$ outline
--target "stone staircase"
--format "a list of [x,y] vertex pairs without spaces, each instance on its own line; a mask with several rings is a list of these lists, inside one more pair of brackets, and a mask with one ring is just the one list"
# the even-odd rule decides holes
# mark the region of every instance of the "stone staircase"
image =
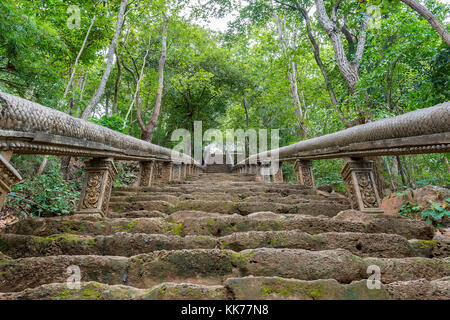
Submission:
[[[147,188],[130,187],[114,189],[110,206],[111,211],[109,218],[78,215],[56,218],[22,220],[4,230],[0,237],[0,299],[450,299],[450,245],[443,241],[432,241],[434,230],[428,223],[399,218],[367,217],[360,220],[338,213],[349,208],[348,200],[294,184],[266,184],[255,182],[255,175],[239,174],[213,173],[190,176],[185,182],[157,183]],[[69,290],[67,282],[75,265],[81,272],[81,287]],[[380,270],[382,283],[379,289],[369,289],[366,281],[373,273],[374,268]]]

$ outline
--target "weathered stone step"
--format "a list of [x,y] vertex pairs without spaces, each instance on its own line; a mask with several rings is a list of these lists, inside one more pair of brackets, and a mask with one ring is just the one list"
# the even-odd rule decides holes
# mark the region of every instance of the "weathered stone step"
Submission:
[[232,300],[274,300],[392,300],[450,300],[450,277],[430,281],[425,279],[396,282],[385,284],[381,284],[379,288],[369,289],[368,285],[366,280],[355,281],[349,284],[342,284],[333,279],[307,281],[277,277],[245,277],[241,278],[228,278],[223,285],[209,286],[186,283],[162,283],[150,289],[139,289],[134,287],[121,285],[109,285],[96,282],[80,282],[80,287],[68,290],[67,283],[53,283],[18,292],[0,294],[0,300]]
[[349,209],[349,204],[334,203],[329,201],[310,201],[302,203],[292,204],[287,204],[261,201],[257,202],[237,201],[239,202],[227,201],[195,200],[190,200],[180,201],[175,204],[159,200],[152,201],[139,201],[131,202],[127,201],[119,202],[113,202],[109,205],[113,212],[119,213],[129,211],[137,211],[141,210],[152,211],[159,211],[167,214],[178,211],[192,210],[210,212],[216,212],[224,214],[234,214],[247,215],[255,212],[266,211],[270,211],[281,214],[299,214],[316,216],[321,215],[332,217],[341,211]]
[[[184,234],[189,234],[222,236],[232,234],[236,232],[261,231],[297,230],[311,234],[315,234],[329,232],[348,232],[397,234],[409,239],[416,239],[431,240],[434,235],[434,228],[429,224],[423,221],[415,221],[407,219],[379,218],[375,218],[368,222],[357,222],[345,221],[309,216],[294,215],[286,216],[267,213],[256,213],[245,217],[236,215],[226,216],[186,217],[181,222]],[[176,217],[176,213],[171,216],[168,219]],[[265,218],[264,214],[270,216]]]
[[110,203],[113,204],[118,204],[125,205],[130,202],[145,201],[163,201],[171,204],[175,204],[177,203],[179,199],[177,196],[165,194],[154,194],[150,193],[148,194],[139,194],[131,196],[112,196],[110,199]]
[[439,255],[423,252],[416,252],[406,239],[400,236],[391,234],[343,233],[325,233],[314,235],[293,230],[294,231],[253,231],[235,234],[218,238],[207,236],[189,236],[183,237],[172,235],[153,234],[119,233],[107,236],[79,236],[67,234],[63,234],[47,237],[41,237],[10,234],[0,235],[0,248],[4,254],[14,258],[61,255],[87,255],[130,256],[162,250],[199,249],[212,249],[216,248],[229,249],[237,252],[249,249],[264,248],[279,248],[302,249],[313,251],[318,251],[343,248],[361,257],[413,257],[416,253],[426,257],[446,257],[443,253]]
[[116,188],[112,191],[114,196],[118,192],[132,192],[136,193],[141,192],[174,192],[189,193],[198,192],[207,193],[222,192],[231,193],[254,192],[277,193],[283,195],[297,194],[301,192],[305,194],[316,194],[315,190],[300,185],[290,184],[258,184],[246,186],[238,185],[234,186],[220,185],[215,186],[203,183],[198,185],[188,185],[184,184],[155,186],[147,187],[132,187]]
[[381,284],[379,288],[369,288],[366,280],[355,281],[349,284],[342,284],[333,279],[307,281],[292,279],[286,279],[278,277],[245,277],[241,278],[230,278],[226,280],[225,285],[228,291],[232,293],[233,298],[237,300],[264,300],[268,299],[285,300],[389,300],[426,300],[430,299],[437,300],[450,300],[450,278],[444,278],[430,281],[425,279],[407,281],[395,282],[387,284]]
[[135,193],[128,195],[116,195],[110,198],[110,203],[120,202],[124,203],[129,202],[162,200],[175,205],[178,201],[191,200],[201,200],[224,201],[231,201],[235,202],[240,201],[257,202],[261,201],[266,202],[274,202],[286,204],[306,203],[312,200],[321,201],[331,201],[343,204],[348,204],[347,199],[327,197],[320,195],[290,195],[286,197],[280,195],[269,193],[261,193],[252,192],[240,194],[233,194],[220,192],[214,193],[201,193],[197,192],[188,194],[180,193],[175,193],[171,194],[158,192],[156,193],[147,193],[143,192],[141,193]]
[[172,212],[176,211],[175,206],[168,202],[159,200],[153,200],[155,201],[151,201],[121,202],[114,202],[110,203],[109,207],[113,212],[118,213],[126,212],[131,211],[158,211],[166,214]]
[[0,263],[0,292],[13,292],[37,287],[44,284],[67,281],[67,267],[72,266],[79,266],[83,282],[95,281],[111,285],[122,284],[140,288],[148,288],[163,282],[190,282],[199,284],[220,285],[226,278],[248,276],[277,276],[302,280],[335,279],[341,283],[350,283],[357,280],[362,280],[368,277],[367,268],[371,265],[379,266],[381,273],[381,283],[422,279],[434,280],[450,276],[450,262],[443,259],[411,258],[367,258],[363,259],[343,249],[319,251],[311,251],[299,249],[282,249],[263,248],[246,250],[239,253],[230,250],[206,249],[159,251],[127,258],[106,256],[58,256],[23,258],[14,260],[2,256]]
[[208,286],[186,283],[182,284],[172,283],[162,283],[150,289],[139,289],[134,287],[121,285],[109,285],[97,282],[81,282],[79,288],[69,289],[66,283],[55,283],[43,285],[36,288],[29,289],[19,292],[0,294],[0,300],[222,300],[229,299],[226,289],[222,286]]
[[313,234],[333,232],[383,233],[400,235],[408,239],[414,239],[431,240],[434,235],[434,228],[426,222],[406,219],[376,218],[366,223],[345,221],[308,216],[295,215],[285,216],[267,212],[251,214],[245,217],[237,215],[223,216],[212,213],[181,211],[173,214],[166,218],[139,218],[135,219],[119,218],[105,219],[79,215],[67,217],[24,219],[6,228],[3,233],[14,234],[44,236],[66,233],[84,235],[107,235],[121,232],[155,234],[194,235],[209,235],[219,237],[229,235],[236,232],[259,231],[283,231],[296,230]]
[[152,218],[159,217],[164,218],[168,217],[168,214],[160,212],[161,211],[151,210],[152,211],[146,210],[139,210],[135,211],[117,212],[111,212],[109,216],[109,218],[126,218],[130,219],[141,218]]

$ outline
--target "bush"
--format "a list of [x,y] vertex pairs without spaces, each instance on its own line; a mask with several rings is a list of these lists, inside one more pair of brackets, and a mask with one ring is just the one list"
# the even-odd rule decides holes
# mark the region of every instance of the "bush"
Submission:
[[450,217],[450,211],[448,210],[450,203],[450,197],[447,197],[444,204],[440,204],[429,200],[430,208],[425,208],[417,204],[417,202],[404,201],[403,206],[400,208],[399,213],[402,216],[415,220],[424,220],[429,223],[437,227],[442,227],[448,224]]
[[80,195],[79,188],[74,182],[69,182],[61,179],[61,173],[59,168],[51,168],[44,174],[37,178],[28,180],[13,187],[12,191],[8,196],[6,205],[13,209],[13,214],[17,215],[19,214],[36,217],[47,217],[67,215],[71,214],[74,210]]

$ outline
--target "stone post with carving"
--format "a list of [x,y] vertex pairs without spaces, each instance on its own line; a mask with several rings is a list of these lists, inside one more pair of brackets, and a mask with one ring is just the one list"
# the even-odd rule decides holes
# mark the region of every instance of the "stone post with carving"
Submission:
[[7,195],[11,190],[14,185],[19,183],[23,179],[20,175],[15,169],[9,162],[13,152],[2,152],[0,155],[0,210],[2,209]]
[[381,201],[375,181],[373,170],[374,162],[372,161],[357,159],[347,159],[345,166],[341,173],[341,174],[346,186],[348,198],[350,202],[352,209],[358,210],[367,213],[377,214],[384,213],[381,209]]
[[173,163],[172,170],[172,181],[181,181],[181,164],[179,163]]
[[77,212],[79,214],[92,214],[99,215],[106,217],[108,210],[112,187],[117,174],[117,170],[112,159],[108,158],[95,158],[86,162],[85,168],[86,172]]
[[301,185],[312,188],[315,188],[315,181],[312,169],[313,165],[311,160],[297,160],[295,164],[294,169],[296,173],[297,178],[297,182]]
[[156,168],[156,162],[154,161],[147,161],[145,162],[141,162],[139,163],[140,167],[140,172],[138,181],[138,185],[141,187],[150,187],[155,174]]
[[173,170],[173,163],[171,162],[161,162],[161,181],[164,182],[169,182],[173,180],[173,174],[172,176]]
[[262,165],[259,163],[255,165],[256,167],[256,178],[255,178],[257,182],[263,182],[262,169]]
[[269,162],[263,162],[260,169],[262,178],[262,182],[266,183],[270,183],[271,181],[271,163]]
[[181,165],[181,176],[180,180],[183,181],[186,179],[187,175],[187,164],[183,163]]
[[282,162],[280,162],[282,161],[278,162],[278,168],[274,167],[272,174],[274,184],[275,183],[283,183],[284,180],[283,179]]

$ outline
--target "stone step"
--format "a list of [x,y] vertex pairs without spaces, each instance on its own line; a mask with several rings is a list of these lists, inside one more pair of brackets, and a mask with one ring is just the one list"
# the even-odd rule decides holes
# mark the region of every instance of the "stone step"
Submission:
[[68,277],[67,270],[69,266],[79,266],[81,274],[81,280],[86,282],[95,281],[111,285],[127,285],[139,288],[148,288],[163,282],[189,282],[206,285],[220,285],[226,278],[248,276],[276,276],[301,280],[334,279],[341,283],[347,283],[368,278],[368,266],[374,265],[380,267],[382,283],[423,279],[434,280],[450,276],[450,262],[444,259],[410,258],[361,258],[343,249],[319,251],[311,251],[300,249],[284,249],[262,248],[260,249],[249,249],[238,253],[230,250],[212,249],[179,250],[169,251],[157,251],[128,258],[124,257],[100,256],[91,255],[71,256],[66,255],[12,259],[3,256],[0,262],[0,292],[15,292],[57,282],[66,282]]
[[277,277],[243,277],[241,278],[228,278],[223,285],[209,286],[187,283],[162,283],[149,289],[139,289],[134,287],[121,285],[111,285],[95,282],[81,282],[79,288],[68,289],[67,283],[54,283],[18,292],[0,294],[0,300],[232,300],[368,300],[450,300],[450,277],[430,281],[425,279],[396,282],[385,284],[381,284],[379,288],[369,288],[366,280],[355,281],[349,284],[342,284],[333,279],[307,281]]
[[[381,218],[375,218],[368,222],[358,222],[335,220],[332,219],[308,216],[277,215],[272,213],[256,213],[255,215],[251,215],[244,217],[236,215],[226,216],[186,217],[180,223],[182,224],[183,234],[223,236],[232,234],[236,232],[259,231],[297,230],[311,234],[315,234],[329,232],[348,232],[397,234],[409,239],[416,239],[431,240],[434,235],[434,228],[429,224],[423,221],[415,221],[407,219]],[[171,216],[168,219],[176,217],[176,213]]]
[[302,194],[290,195],[285,197],[280,195],[268,193],[261,193],[252,192],[240,194],[220,193],[200,193],[198,192],[186,194],[182,193],[173,193],[171,194],[159,192],[143,192],[127,195],[115,195],[111,197],[110,202],[113,203],[120,202],[124,203],[129,202],[162,200],[174,204],[180,201],[187,200],[201,200],[224,201],[231,201],[235,202],[240,201],[257,202],[261,201],[266,202],[273,202],[287,204],[306,203],[312,200],[319,201],[331,201],[343,204],[348,204],[347,199],[327,197],[320,195],[300,195]]
[[67,283],[55,283],[43,285],[36,288],[29,289],[19,292],[0,294],[0,300],[222,300],[229,299],[228,294],[224,286],[208,286],[186,283],[162,283],[150,289],[139,289],[134,287],[121,285],[109,285],[97,282],[81,282],[79,288],[68,289]]
[[257,202],[237,201],[239,202],[229,201],[193,200],[178,201],[175,205],[164,201],[157,200],[153,201],[119,202],[113,202],[109,205],[113,212],[140,211],[138,210],[155,211],[159,211],[165,213],[170,213],[178,211],[192,210],[210,212],[216,212],[229,215],[234,214],[247,215],[255,212],[266,211],[270,211],[281,214],[297,214],[317,216],[322,215],[332,217],[341,211],[346,210],[350,208],[348,204],[335,203],[328,201],[309,201],[304,203],[288,204],[261,201]]
[[168,215],[159,211],[153,210],[152,211],[146,210],[139,210],[137,211],[116,212],[112,212],[109,214],[109,218],[126,218],[130,219],[141,218],[150,218],[159,217],[164,218],[168,217]]
[[379,257],[392,258],[411,257],[416,255],[424,257],[449,257],[448,252],[438,250],[437,245],[443,243],[448,247],[449,243],[438,241],[434,243],[436,249],[433,254],[416,250],[404,237],[392,234],[336,233],[332,232],[312,235],[294,230],[292,231],[254,231],[239,233],[217,238],[209,236],[188,236],[182,237],[174,235],[127,233],[118,233],[107,236],[80,236],[68,234],[63,234],[45,237],[10,234],[0,235],[0,248],[4,254],[13,258],[60,255],[85,255],[130,256],[162,250],[199,249],[212,249],[216,248],[229,249],[238,252],[248,249],[267,248],[278,248],[301,249],[317,251],[336,249],[345,249],[361,257]]
[[131,196],[112,196],[110,199],[110,204],[114,204],[119,205],[119,204],[124,205],[131,202],[146,201],[161,201],[166,202],[171,204],[175,204],[179,201],[179,197],[177,196],[165,194],[153,194],[151,193],[147,194],[143,193],[145,194],[139,194]]
[[[381,284],[379,288],[369,288],[366,280],[355,281],[349,284],[342,284],[333,279],[306,281],[302,280],[279,278],[281,277],[245,277],[241,278],[230,278],[226,280],[225,285],[226,289],[231,292],[234,299],[239,300],[265,300],[269,299],[284,300],[426,300],[430,299],[437,300],[450,300],[450,278],[444,278],[430,281],[425,279],[407,281],[395,282],[387,284]],[[368,285],[373,285],[370,281]]]
[[207,183],[202,183],[198,185],[176,184],[172,184],[147,187],[130,187],[116,188],[112,191],[114,196],[118,192],[135,192],[133,193],[142,192],[176,192],[189,193],[198,192],[207,193],[224,192],[229,193],[254,192],[277,193],[283,195],[297,194],[300,192],[307,194],[316,194],[316,190],[299,185],[289,184],[262,184],[260,183],[253,185],[244,186],[239,184],[234,186],[226,185],[211,185]]
[[417,221],[406,219],[382,218],[375,218],[365,223],[361,222],[344,221],[317,217],[297,215],[279,215],[269,212],[256,213],[245,217],[238,215],[225,216],[218,214],[195,211],[181,211],[172,214],[166,218],[138,218],[134,219],[120,218],[99,218],[90,216],[78,215],[67,217],[45,218],[34,218],[24,219],[4,229],[3,233],[24,235],[47,236],[65,233],[83,235],[108,235],[120,232],[136,233],[178,235],[182,236],[191,235],[206,235],[219,237],[233,234],[237,232],[260,231],[284,231],[295,230],[312,234],[332,232],[382,233],[397,234],[408,239],[432,240],[434,234],[434,228],[429,224],[423,221]]

